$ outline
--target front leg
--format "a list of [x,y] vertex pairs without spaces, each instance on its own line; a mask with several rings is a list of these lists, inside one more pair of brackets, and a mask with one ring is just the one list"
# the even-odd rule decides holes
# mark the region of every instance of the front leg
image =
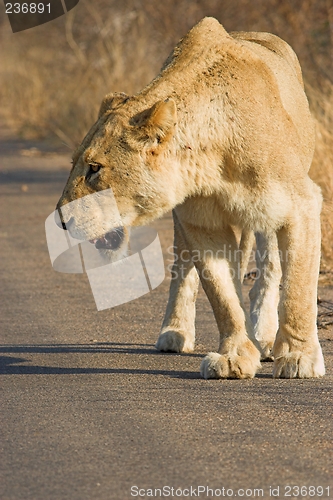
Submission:
[[293,209],[293,216],[279,232],[278,237],[283,275],[283,289],[279,312],[279,329],[273,349],[274,361],[273,376],[287,378],[304,378],[319,377],[325,374],[324,362],[317,334],[317,285],[319,272],[320,252],[320,211],[321,197],[317,188],[313,183],[313,192],[307,193],[304,198],[296,199]]
[[160,334],[156,344],[156,348],[161,351],[176,352],[190,352],[194,350],[195,336],[195,305],[198,289],[199,279],[198,274],[191,259],[191,255],[185,243],[179,223],[175,212],[173,212],[174,222],[174,250],[175,260],[173,264],[168,303]]
[[260,353],[254,335],[250,319],[246,313],[243,304],[241,288],[241,272],[238,254],[238,245],[233,231],[230,226],[216,230],[208,230],[184,222],[183,226],[189,248],[196,255],[195,264],[198,270],[202,285],[212,306],[220,334],[220,342],[218,353],[209,353],[204,359],[201,366],[201,373],[204,378],[253,378],[260,365]]

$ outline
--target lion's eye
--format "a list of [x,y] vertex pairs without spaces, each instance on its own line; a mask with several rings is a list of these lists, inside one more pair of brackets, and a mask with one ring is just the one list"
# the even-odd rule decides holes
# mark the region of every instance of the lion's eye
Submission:
[[96,173],[101,169],[101,165],[97,164],[89,164],[90,172],[91,173]]
[[102,167],[103,166],[97,163],[88,163],[89,169],[86,175],[86,180],[89,181],[90,181],[90,178],[99,171]]

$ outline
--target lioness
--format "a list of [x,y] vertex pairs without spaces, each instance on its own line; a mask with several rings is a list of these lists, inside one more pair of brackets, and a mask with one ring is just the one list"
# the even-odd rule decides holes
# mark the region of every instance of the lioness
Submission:
[[[252,378],[260,366],[260,355],[269,356],[277,328],[277,307],[282,263],[282,295],[279,307],[279,327],[272,351],[274,358],[273,377],[320,377],[325,371],[323,358],[317,335],[316,321],[317,283],[320,255],[320,213],[322,200],[319,188],[307,177],[314,150],[314,128],[303,86],[301,71],[296,55],[284,41],[268,33],[227,33],[217,20],[205,17],[182,39],[170,55],[158,76],[137,95],[110,94],[105,97],[97,120],[73,156],[73,167],[57,208],[87,195],[112,187],[123,227],[145,225],[172,209],[174,214],[176,260],[174,266],[168,306],[161,333],[156,346],[159,350],[180,352],[193,350],[194,344],[194,307],[199,277],[213,309],[220,333],[219,353],[210,353],[202,360],[201,373],[204,378]],[[92,204],[88,211],[75,213],[62,219],[72,236],[97,242],[102,249],[113,236],[116,229],[113,214],[106,219]],[[253,232],[257,233],[257,248],[267,251],[257,262],[266,270],[257,281],[251,294],[251,322],[244,310],[241,292],[242,273],[239,269],[237,230],[242,232],[241,246],[247,254]],[[185,259],[183,249],[200,256],[197,260]]]

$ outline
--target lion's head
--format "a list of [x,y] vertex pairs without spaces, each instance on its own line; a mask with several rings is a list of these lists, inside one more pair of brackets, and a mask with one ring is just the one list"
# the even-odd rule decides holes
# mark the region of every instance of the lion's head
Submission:
[[174,194],[169,188],[170,172],[167,167],[174,161],[171,157],[172,140],[176,131],[176,106],[174,101],[170,99],[158,101],[142,110],[142,105],[136,97],[130,98],[122,94],[110,94],[105,97],[100,108],[98,119],[73,155],[73,166],[62,195],[57,205],[63,227],[75,238],[92,241],[97,248],[114,251],[122,245],[127,236],[126,227],[143,225],[160,216],[175,205]]

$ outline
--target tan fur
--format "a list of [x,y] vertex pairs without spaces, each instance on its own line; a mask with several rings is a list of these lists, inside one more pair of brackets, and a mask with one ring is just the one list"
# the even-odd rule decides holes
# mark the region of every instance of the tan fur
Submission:
[[[78,198],[111,187],[114,193],[122,223],[126,226],[145,225],[174,208],[176,261],[174,265],[168,306],[157,348],[179,352],[193,350],[197,271],[212,306],[220,333],[219,353],[210,353],[202,362],[201,373],[206,378],[252,378],[260,366],[260,354],[269,355],[277,325],[276,311],[281,270],[278,261],[278,251],[282,255],[283,291],[279,309],[279,329],[273,349],[275,377],[316,377],[324,375],[324,365],[316,329],[316,295],[320,253],[320,222],[321,196],[319,188],[307,176],[314,149],[314,131],[297,58],[290,47],[276,36],[265,33],[233,33],[231,37],[215,19],[205,18],[180,41],[156,78],[136,96],[128,97],[120,94],[108,95],[102,104],[99,118],[74,155],[74,165],[58,207]],[[258,281],[252,294],[251,321],[243,306],[241,283],[245,263],[229,255],[240,255],[236,231],[243,231],[246,254],[251,243],[250,232],[257,232],[258,246],[267,250],[267,257],[259,265],[269,271]],[[114,214],[102,220],[91,206],[92,224],[76,212],[70,231],[76,238],[91,239],[115,226]],[[201,256],[194,262],[181,262],[184,249]],[[90,162],[101,164],[101,170],[86,180]]]

